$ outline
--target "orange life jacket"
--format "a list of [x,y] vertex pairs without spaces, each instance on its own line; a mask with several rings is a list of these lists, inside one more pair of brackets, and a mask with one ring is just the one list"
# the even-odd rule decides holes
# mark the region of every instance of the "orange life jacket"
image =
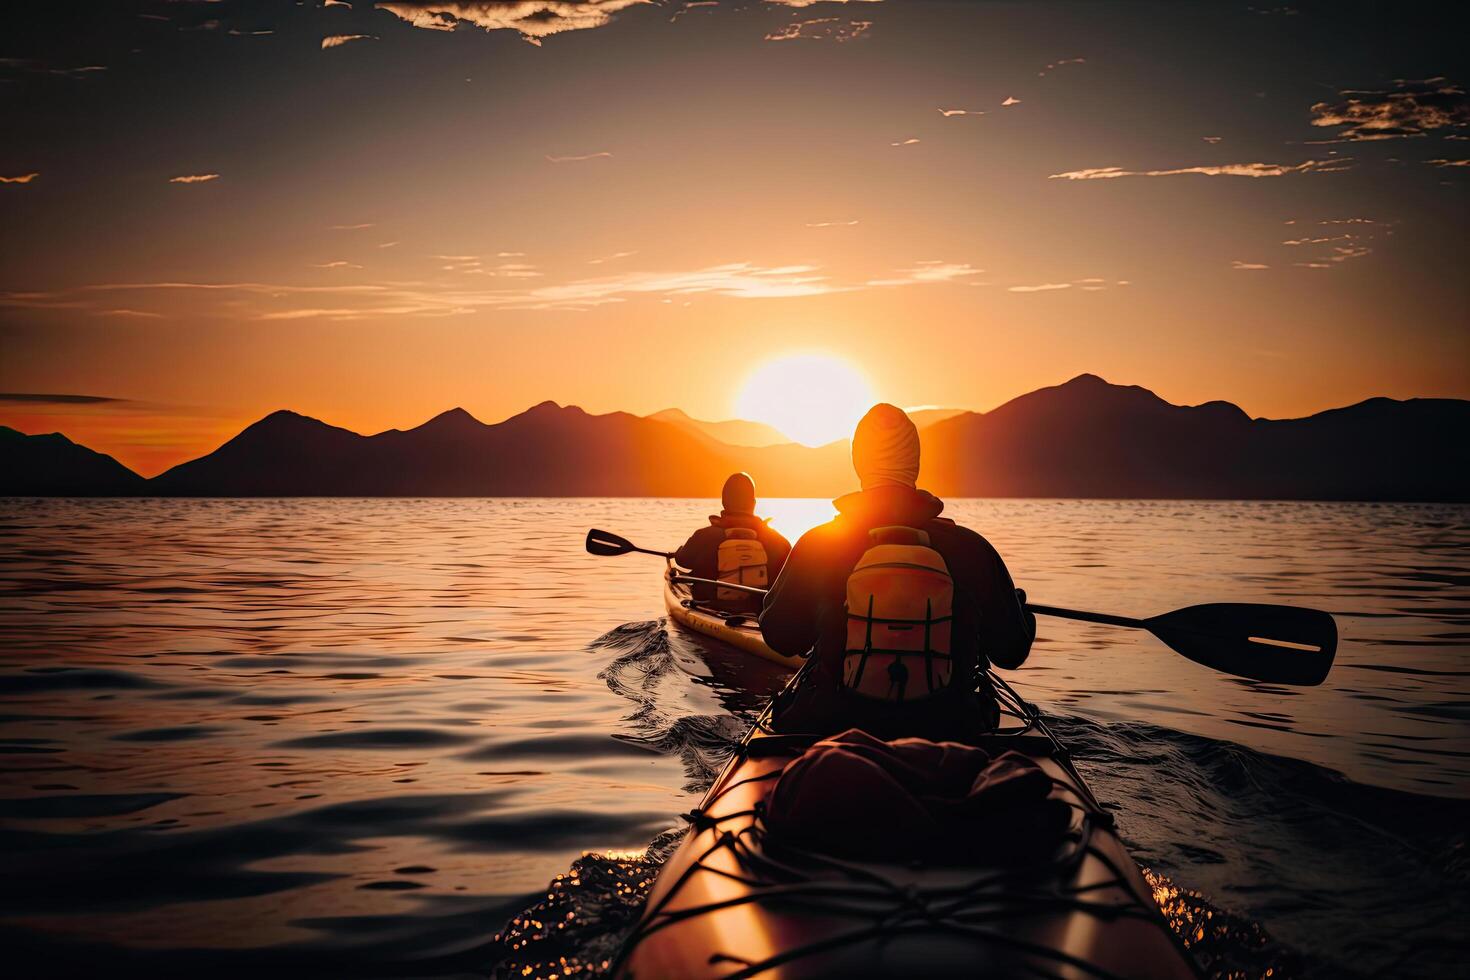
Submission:
[[[767,554],[754,529],[736,527],[725,529],[725,539],[718,547],[717,578],[721,581],[764,589],[769,587]],[[722,603],[743,606],[759,606],[761,599],[756,594],[734,589],[716,588],[716,600]]]
[[943,557],[929,546],[929,536],[919,529],[889,526],[871,530],[872,542],[847,579],[847,628],[841,687],[855,694],[874,699],[898,702],[928,698],[949,686],[952,674],[951,642],[953,581]]

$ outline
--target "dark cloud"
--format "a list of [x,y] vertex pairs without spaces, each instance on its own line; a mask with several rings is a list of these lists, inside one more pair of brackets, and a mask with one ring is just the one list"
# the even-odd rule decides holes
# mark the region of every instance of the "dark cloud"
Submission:
[[123,403],[128,400],[110,397],[76,394],[26,393],[0,393],[0,403],[11,404],[51,404],[62,405]]
[[1343,102],[1318,102],[1311,107],[1313,126],[1327,128],[1342,127],[1336,139],[1347,142],[1370,141],[1423,136],[1434,130],[1470,127],[1470,102],[1463,87],[1442,77],[1421,80],[1397,80],[1392,88],[1380,91],[1342,89]]

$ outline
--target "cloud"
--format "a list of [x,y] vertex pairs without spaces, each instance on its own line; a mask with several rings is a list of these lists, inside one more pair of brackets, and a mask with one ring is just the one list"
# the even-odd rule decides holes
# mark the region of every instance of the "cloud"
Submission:
[[15,184],[27,184],[31,182],[39,176],[39,172],[32,172],[28,173],[9,177],[4,176],[0,176],[0,183]]
[[603,158],[611,158],[613,154],[607,151],[599,151],[580,155],[546,155],[545,159],[554,163],[575,162]]
[[588,264],[595,265],[604,264],[608,262],[630,257],[639,254],[635,251],[620,251],[604,256],[598,257],[588,260]]
[[205,174],[183,175],[170,178],[168,182],[172,183],[187,184],[201,183],[211,181],[218,179],[220,175],[216,173]]
[[983,269],[974,268],[967,263],[956,263],[937,260],[925,260],[917,262],[910,268],[896,270],[898,277],[869,280],[866,285],[876,287],[887,287],[926,283],[944,283],[953,282],[984,273]]
[[1256,271],[1269,269],[1268,265],[1260,263],[1246,262],[1238,260],[1234,260],[1231,265],[1232,269],[1243,271]]
[[377,247],[381,249],[395,247],[401,243],[398,241],[390,241],[388,242],[380,243]]
[[21,393],[0,393],[0,403],[69,405],[84,404],[109,404],[126,402],[128,400],[110,397],[75,394]]
[[1020,104],[1022,100],[1009,96],[1000,104],[1004,107]]
[[1216,136],[1202,136],[1202,140],[1207,143],[1212,145],[1220,143],[1224,137]]
[[356,224],[338,224],[329,226],[329,230],[360,230],[375,227],[374,223],[358,223]]
[[1392,89],[1377,91],[1347,89],[1340,91],[1343,101],[1334,103],[1320,102],[1311,106],[1311,126],[1327,128],[1342,127],[1335,140],[1313,142],[1353,142],[1424,136],[1430,130],[1463,128],[1470,125],[1470,102],[1464,89],[1442,77],[1421,80],[1396,80]]
[[982,115],[986,113],[980,110],[952,109],[939,108],[938,110],[945,118],[959,116]]
[[1059,290],[1071,288],[1072,283],[1046,283],[1037,285],[1017,285],[1008,287],[1008,291],[1012,292],[1023,293],[1037,292]]
[[813,6],[819,3],[867,2],[871,3],[882,2],[882,0],[762,0],[767,4],[773,6],[781,6],[793,8],[804,8]]
[[1062,59],[1056,62],[1046,65],[1044,69],[1038,73],[1038,76],[1045,76],[1048,72],[1069,64],[1085,64],[1087,59],[1079,57],[1077,58]]
[[1310,160],[1294,165],[1259,163],[1247,163],[1189,167],[1165,170],[1131,171],[1116,167],[1092,168],[1049,175],[1049,179],[1086,180],[1131,177],[1154,177],[1198,174],[1207,176],[1272,177],[1301,173],[1333,173],[1348,169],[1352,158],[1344,158],[1337,160]]
[[804,227],[813,228],[842,227],[850,227],[859,224],[858,220],[854,219],[852,220],[834,220],[806,223]]
[[890,145],[896,147],[912,145],[920,143],[922,141],[917,138],[908,138],[903,140],[891,142]]
[[1459,159],[1455,160],[1447,159],[1431,159],[1423,161],[1425,164],[1443,168],[1457,168],[1470,167],[1470,159]]
[[323,37],[321,44],[321,49],[325,50],[342,46],[352,42],[364,40],[377,39],[375,36],[362,34],[353,34],[349,35],[334,35]]
[[615,14],[632,6],[646,4],[650,0],[485,0],[458,2],[422,2],[418,0],[394,0],[375,4],[375,9],[387,11],[413,27],[441,31],[454,31],[463,23],[488,31],[505,30],[517,32],[525,41],[538,45],[547,37],[570,31],[600,28],[611,22]]
[[149,319],[162,318],[162,315],[154,312],[142,311],[126,308],[118,308],[100,311],[99,315],[117,316],[131,318],[144,318]]
[[1082,291],[1101,291],[1116,287],[1124,287],[1130,284],[1128,280],[1116,280],[1110,285],[1107,279],[1099,277],[1089,277],[1063,282],[1051,282],[1034,285],[1028,285],[1024,284],[1007,287],[1007,291],[1021,293],[1045,292],[1066,289],[1077,288]]
[[765,35],[764,40],[773,42],[795,40],[829,40],[840,43],[857,39],[866,35],[872,27],[872,21],[845,20],[837,17],[826,17],[793,22]]
[[347,0],[324,0],[323,5],[324,8],[328,8],[336,6],[341,6],[351,8],[351,3]]
[[324,263],[314,264],[312,267],[322,269],[359,269],[364,268],[360,265],[343,260],[336,260]]

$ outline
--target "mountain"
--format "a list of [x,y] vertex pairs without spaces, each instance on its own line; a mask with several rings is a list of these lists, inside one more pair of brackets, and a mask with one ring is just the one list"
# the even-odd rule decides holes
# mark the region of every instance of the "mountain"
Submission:
[[[1090,374],[1030,393],[986,413],[954,413],[922,428],[922,485],[944,496],[1470,501],[1470,401],[1378,398],[1296,420],[1254,419],[1228,402],[1175,406],[1142,387],[1113,385]],[[457,408],[413,428],[362,435],[284,410],[265,416],[215,451],[144,482],[112,460],[54,435],[29,437],[0,428],[3,493],[146,493],[183,496],[715,496],[729,472],[750,471],[761,495],[831,497],[856,488],[846,441],[814,449],[795,444],[744,446],[724,443],[693,422],[615,412],[599,416],[547,401],[500,423],[488,425]]]
[[145,485],[144,479],[112,458],[72,442],[61,434],[28,435],[0,425],[0,496],[103,496],[126,495],[141,492]]
[[1062,385],[1025,394],[985,414],[965,413],[925,429],[923,483],[943,495],[1033,497],[1375,500],[1470,500],[1470,402],[1449,399],[1373,400],[1295,420],[1253,419],[1232,403],[1216,401],[1196,406],[1173,406],[1145,388],[1113,385],[1093,375],[1082,375]]
[[920,408],[907,410],[908,415],[918,429],[922,430],[938,422],[963,414],[970,414],[968,410],[952,408]]
[[793,441],[771,426],[761,423],[742,420],[733,420],[714,422],[696,420],[680,409],[670,408],[645,417],[669,423],[691,431],[700,433],[726,445],[750,447],[763,447],[789,443]]
[[729,446],[681,426],[621,413],[591,415],[578,408],[545,402],[503,422],[487,426],[460,408],[441,414],[418,427],[363,436],[284,410],[265,417],[207,456],[177,466],[150,481],[155,492],[168,495],[235,496],[714,496],[730,472],[745,469],[753,475],[763,495],[816,496],[851,488],[855,481],[848,468],[844,444],[814,450],[791,444],[757,448]]

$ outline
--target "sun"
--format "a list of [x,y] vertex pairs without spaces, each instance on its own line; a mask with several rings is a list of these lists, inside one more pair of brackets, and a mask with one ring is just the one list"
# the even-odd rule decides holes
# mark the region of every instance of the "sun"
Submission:
[[857,422],[877,399],[864,375],[845,360],[831,355],[812,353],[785,356],[760,365],[745,379],[736,398],[735,411],[738,417],[770,425],[795,441],[811,447],[850,437]]

